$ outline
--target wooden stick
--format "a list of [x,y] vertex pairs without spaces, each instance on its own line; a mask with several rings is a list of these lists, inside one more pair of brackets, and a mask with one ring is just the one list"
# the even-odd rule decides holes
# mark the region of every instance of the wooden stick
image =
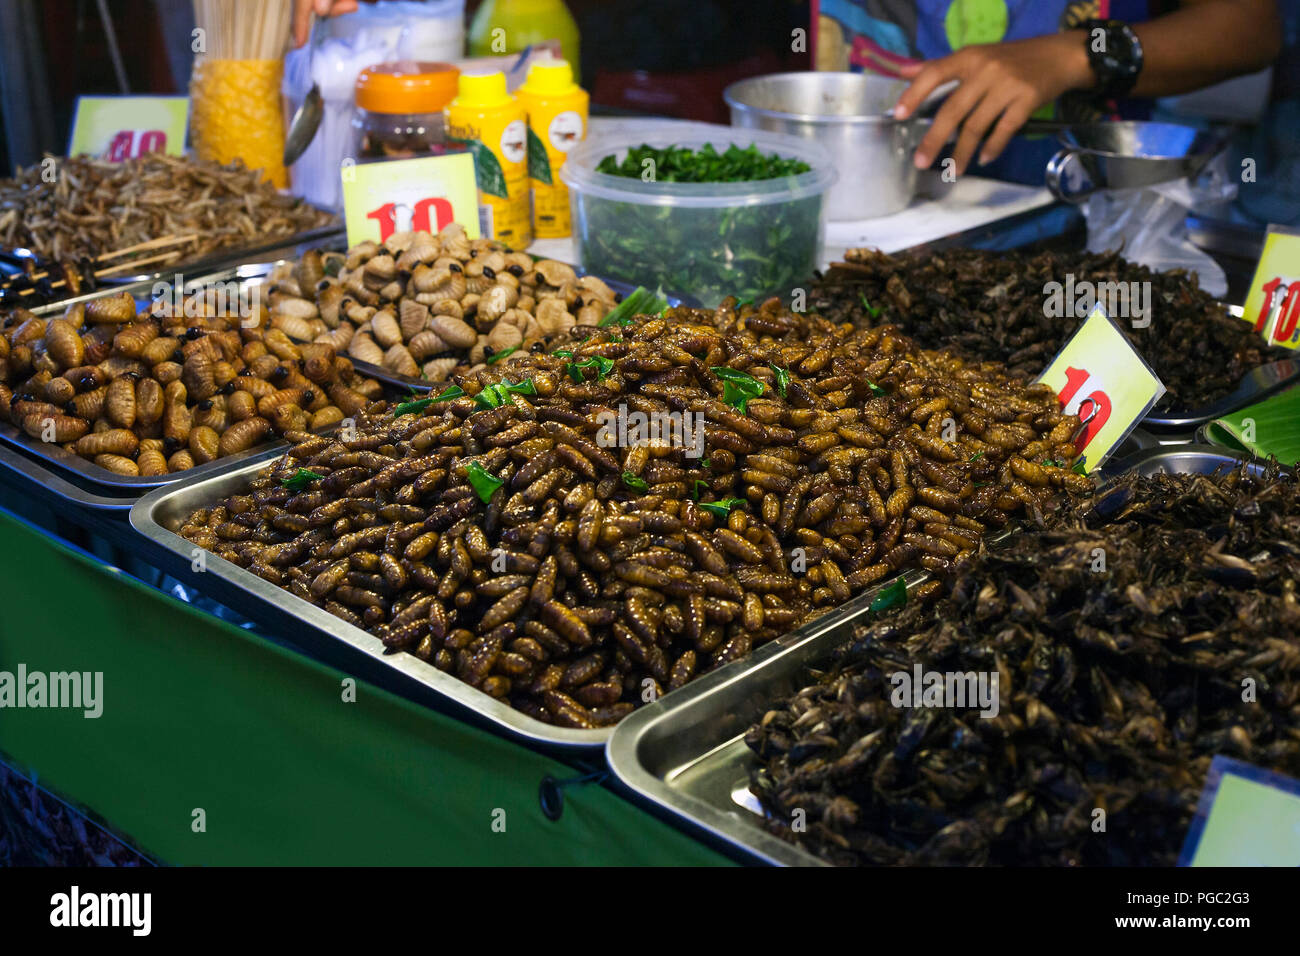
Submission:
[[198,239],[198,233],[181,236],[164,236],[98,256],[95,263],[106,262],[113,259],[136,252],[140,252],[172,245],[178,245]]
[[96,271],[94,276],[101,277],[117,272],[151,263],[171,259],[181,254],[183,250],[175,249],[158,255],[139,260],[132,260],[107,269]]

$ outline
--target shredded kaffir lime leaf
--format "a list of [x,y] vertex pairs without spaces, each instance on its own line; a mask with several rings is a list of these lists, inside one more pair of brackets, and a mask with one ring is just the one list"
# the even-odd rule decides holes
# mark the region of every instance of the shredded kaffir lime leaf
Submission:
[[492,475],[478,462],[470,462],[465,465],[469,482],[480,499],[484,504],[488,504],[494,492],[504,484],[503,480]]
[[312,481],[322,479],[324,476],[305,468],[299,468],[293,475],[281,482],[281,486],[296,492],[305,489]]
[[868,609],[872,613],[877,613],[906,604],[907,588],[904,580],[899,578],[882,590],[872,602]]
[[711,513],[721,519],[726,519],[734,506],[739,505],[746,505],[746,500],[733,497],[729,497],[716,502],[701,503],[698,507]]

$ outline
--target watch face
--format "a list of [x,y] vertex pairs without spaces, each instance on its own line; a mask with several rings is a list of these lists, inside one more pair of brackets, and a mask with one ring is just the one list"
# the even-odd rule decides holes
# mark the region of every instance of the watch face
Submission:
[[1101,92],[1108,96],[1125,94],[1134,85],[1142,64],[1142,52],[1140,42],[1136,35],[1128,25],[1117,21],[1090,21],[1088,25],[1088,50],[1090,63],[1098,79]]

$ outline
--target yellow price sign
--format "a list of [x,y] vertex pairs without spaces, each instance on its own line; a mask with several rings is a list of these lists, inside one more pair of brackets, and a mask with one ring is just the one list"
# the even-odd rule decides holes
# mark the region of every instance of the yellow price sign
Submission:
[[368,240],[384,243],[393,233],[409,230],[437,232],[452,222],[461,224],[471,239],[480,237],[477,189],[473,156],[468,152],[360,164],[345,161],[341,171],[348,246]]
[[1098,304],[1038,380],[1052,388],[1066,414],[1078,414],[1084,426],[1074,442],[1086,472],[1094,471],[1122,442],[1165,392],[1165,387],[1124,335]]
[[1243,309],[1243,319],[1253,323],[1256,331],[1261,333],[1269,344],[1295,349],[1300,345],[1300,233],[1270,224],[1264,246]]
[[153,152],[161,152],[175,156],[183,156],[188,126],[189,98],[182,96],[82,96],[78,98],[68,150],[69,157],[85,154],[117,162]]
[[[1300,781],[1238,760],[1218,755],[1213,758],[1201,797],[1179,859],[1179,866],[1259,866],[1300,867]],[[1212,902],[1238,902],[1242,900],[1217,899]]]

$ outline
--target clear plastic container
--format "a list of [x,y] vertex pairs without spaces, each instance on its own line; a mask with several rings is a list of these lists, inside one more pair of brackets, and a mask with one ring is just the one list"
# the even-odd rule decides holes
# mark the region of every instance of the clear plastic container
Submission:
[[[829,156],[820,145],[803,139],[764,131],[695,124],[672,124],[595,137],[570,152],[559,174],[570,190],[573,228],[582,267],[594,274],[694,298],[712,308],[728,295],[755,302],[772,295],[787,297],[814,274],[823,242],[826,216],[826,194],[837,176]],[[690,183],[656,182],[595,172],[600,161],[612,153],[620,163],[630,149],[644,144],[659,148],[674,146],[698,150],[708,143],[721,153],[733,144],[743,149],[755,144],[762,153],[803,160],[812,168],[807,173],[775,179],[733,183]]]

